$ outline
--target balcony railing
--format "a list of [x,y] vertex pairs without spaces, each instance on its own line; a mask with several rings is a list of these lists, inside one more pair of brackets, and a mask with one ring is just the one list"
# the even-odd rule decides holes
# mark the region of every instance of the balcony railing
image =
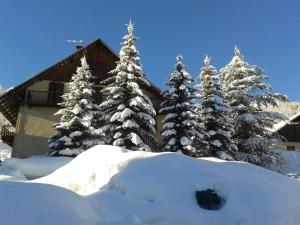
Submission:
[[64,94],[62,93],[47,91],[27,91],[25,102],[27,104],[30,106],[36,105],[41,106],[57,106],[58,103],[62,101],[61,96]]
[[[60,97],[64,94],[60,92],[42,91],[30,91],[32,90],[28,91],[27,92],[25,100],[25,104],[29,105],[30,106],[58,106],[58,103],[62,102],[62,97]],[[95,93],[93,98],[95,103],[98,104],[102,101],[101,95],[99,93]]]
[[0,132],[0,135],[3,142],[11,146],[12,146],[15,134],[15,130],[14,129],[9,127],[3,126]]
[[150,136],[150,135],[143,131],[141,131],[142,137],[141,137],[145,144],[146,144],[150,147],[152,151],[159,151],[159,145],[157,141],[156,142],[155,138]]

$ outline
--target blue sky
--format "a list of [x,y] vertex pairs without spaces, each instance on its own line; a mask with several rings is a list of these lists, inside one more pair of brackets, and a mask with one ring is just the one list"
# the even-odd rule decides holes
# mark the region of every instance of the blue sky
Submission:
[[236,0],[187,0],[183,1],[155,0],[121,0],[117,1],[95,0],[64,0],[38,1],[28,0],[24,1],[8,0],[2,0],[0,10],[0,83],[6,88],[15,86],[67,56],[74,51],[74,46],[63,41],[69,39],[83,39],[87,44],[99,37],[118,53],[121,40],[126,31],[124,24],[131,18],[136,25],[136,34],[140,37],[137,43],[137,47],[140,53],[145,72],[148,78],[159,87],[163,89],[165,79],[174,69],[175,58],[178,53],[183,54],[187,69],[193,76],[197,76],[206,52],[212,57],[212,62],[217,68],[221,68],[230,61],[233,55],[233,46],[237,44],[248,62],[259,66],[265,70],[275,91],[288,95],[291,101],[300,101],[300,0],[251,0],[246,1]]

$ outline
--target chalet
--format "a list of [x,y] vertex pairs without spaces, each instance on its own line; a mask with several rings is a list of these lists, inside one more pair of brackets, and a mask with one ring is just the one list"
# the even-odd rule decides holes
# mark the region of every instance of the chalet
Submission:
[[278,134],[280,134],[284,139],[285,140],[278,145],[278,146],[283,149],[288,150],[295,150],[300,151],[300,114],[298,114],[294,116],[287,122],[283,122],[280,124],[278,126],[276,130]]
[[[101,90],[100,82],[110,76],[108,72],[115,68],[115,62],[120,58],[108,46],[99,39],[84,47],[78,47],[75,52],[71,55],[7,92],[0,97],[0,111],[10,122],[15,129],[14,135],[11,131],[6,131],[2,132],[2,138],[11,144],[13,148],[12,157],[24,158],[33,155],[44,154],[48,151],[47,142],[49,137],[55,134],[55,130],[51,126],[56,122],[60,119],[53,114],[58,111],[58,104],[61,100],[61,96],[66,90],[66,83],[70,81],[72,75],[80,64],[80,58],[85,55],[93,75],[96,78],[92,81],[95,85],[96,93],[94,97],[96,103],[101,103],[100,89]],[[152,100],[154,107],[158,110],[163,97],[160,90],[155,86],[152,83],[150,87],[142,87],[146,95]],[[156,119],[157,121],[157,130],[160,131],[161,117],[159,114]],[[153,140],[143,140],[150,146],[154,146],[158,144]],[[157,140],[161,139],[158,131]]]

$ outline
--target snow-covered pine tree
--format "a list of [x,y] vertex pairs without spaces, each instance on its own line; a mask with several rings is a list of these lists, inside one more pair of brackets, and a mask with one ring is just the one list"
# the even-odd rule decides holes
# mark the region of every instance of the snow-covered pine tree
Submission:
[[75,157],[83,151],[99,143],[96,136],[93,132],[92,126],[92,122],[97,105],[93,104],[93,100],[92,96],[94,91],[90,82],[92,75],[86,60],[85,56],[81,58],[81,66],[78,67],[76,73],[72,75],[71,81],[67,84],[68,92],[62,95],[63,101],[59,104],[62,108],[54,115],[61,116],[60,121],[52,126],[57,132],[57,134],[50,138],[48,142],[48,146],[50,150],[49,155],[54,156],[64,156]]
[[206,134],[202,139],[208,144],[207,148],[204,148],[202,152],[202,156],[207,157],[218,157],[224,159],[232,159],[237,149],[236,145],[232,143],[231,137],[232,127],[231,122],[229,119],[229,106],[224,98],[223,93],[221,86],[219,82],[219,78],[216,68],[210,64],[210,59],[207,55],[204,60],[205,65],[201,69],[200,76],[199,74],[198,79],[202,82],[195,86],[201,96],[199,104],[197,104],[196,110],[197,116],[204,126],[204,130]]
[[[7,122],[8,122],[4,116],[3,117],[2,113],[0,113],[0,132],[2,128]],[[0,85],[0,96],[4,94],[5,93],[5,89]],[[1,141],[1,134],[0,136],[0,143]]]
[[176,61],[175,70],[168,78],[166,84],[170,88],[164,92],[165,101],[161,105],[160,113],[164,115],[162,133],[163,138],[162,151],[181,152],[186,155],[194,157],[198,156],[197,150],[193,144],[195,138],[201,136],[201,133],[194,127],[197,126],[196,119],[194,112],[194,107],[193,102],[195,99],[195,89],[189,85],[194,81],[190,75],[185,69],[182,61],[183,57],[180,55],[176,57],[177,63]]
[[237,159],[250,162],[255,164],[264,166],[264,158],[277,157],[270,149],[272,145],[280,140],[278,135],[272,131],[273,125],[279,120],[283,119],[282,115],[278,113],[270,112],[262,110],[267,106],[270,105],[276,106],[278,100],[282,101],[286,100],[286,97],[278,93],[274,93],[270,84],[267,83],[267,76],[262,69],[255,65],[251,65],[246,62],[241,54],[239,49],[235,46],[235,54],[231,62],[222,69],[221,70],[221,82],[225,95],[225,97],[231,108],[231,113],[230,113],[233,123],[234,132],[232,136],[233,139],[238,148]]
[[140,60],[139,54],[135,47],[136,37],[134,34],[134,27],[130,20],[127,27],[128,33],[124,38],[120,52],[120,58],[115,69],[110,72],[112,76],[103,82],[103,84],[109,84],[101,91],[105,100],[100,105],[101,111],[106,115],[105,124],[101,129],[106,138],[105,143],[123,147],[131,150],[154,151],[157,149],[151,149],[145,142],[147,139],[154,140],[156,131],[155,124],[155,118],[156,112],[149,97],[144,94],[142,87],[150,86],[150,83],[145,79]]
[[2,86],[1,84],[0,86],[0,96],[5,93],[5,90]]
[[[6,119],[2,114],[0,111],[0,131],[4,124],[5,125],[10,123],[6,120]],[[5,93],[5,89],[0,85],[0,96],[4,94]]]
[[[3,130],[6,130],[10,132],[15,132],[15,129],[11,124],[4,116],[0,111],[0,132],[3,128]],[[3,86],[0,85],[0,96],[4,94],[4,93],[9,90],[6,90],[4,89]],[[1,134],[0,137],[0,142],[2,141],[1,138]]]

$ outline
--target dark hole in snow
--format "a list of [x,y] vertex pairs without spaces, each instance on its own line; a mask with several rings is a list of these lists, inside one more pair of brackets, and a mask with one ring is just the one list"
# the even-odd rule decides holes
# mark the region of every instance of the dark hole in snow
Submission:
[[225,200],[221,197],[212,189],[209,189],[201,191],[196,191],[196,197],[198,205],[202,208],[208,210],[217,210],[221,209],[224,205],[225,204]]

